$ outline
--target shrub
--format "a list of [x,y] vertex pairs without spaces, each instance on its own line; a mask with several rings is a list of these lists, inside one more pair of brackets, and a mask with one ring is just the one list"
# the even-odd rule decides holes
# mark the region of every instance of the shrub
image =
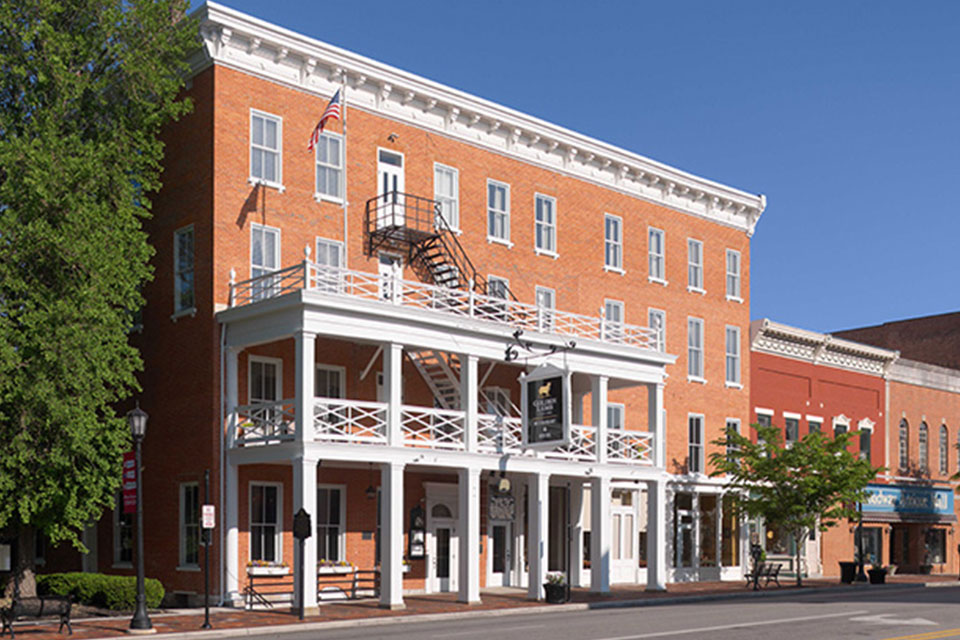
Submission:
[[[82,604],[114,610],[131,610],[135,609],[136,587],[136,578],[132,576],[124,576],[74,572],[37,575],[37,586],[39,594],[48,595],[72,595],[75,601]],[[166,591],[159,580],[147,578],[145,582],[146,605],[150,608],[158,607]]]

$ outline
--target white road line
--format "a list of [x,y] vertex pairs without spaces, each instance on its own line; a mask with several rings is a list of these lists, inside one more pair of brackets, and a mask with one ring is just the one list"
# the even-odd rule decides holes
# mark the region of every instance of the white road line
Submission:
[[831,618],[850,616],[867,613],[867,609],[840,613],[827,614],[751,622],[735,623],[724,625],[677,630],[635,635],[599,638],[593,640],[639,640],[647,638],[651,638],[695,634],[732,629],[808,621]]
[[[482,629],[452,633],[447,633],[431,636],[435,638],[443,638],[461,636],[483,634],[491,634],[491,630],[488,626]],[[542,628],[547,625],[539,624],[537,625],[527,625],[507,627],[497,627],[494,631],[498,633],[528,629]]]

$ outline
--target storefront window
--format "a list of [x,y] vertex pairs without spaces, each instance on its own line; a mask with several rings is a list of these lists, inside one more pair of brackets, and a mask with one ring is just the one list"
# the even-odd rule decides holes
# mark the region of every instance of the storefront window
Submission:
[[928,529],[926,533],[925,544],[926,557],[925,564],[943,564],[946,560],[946,544],[945,535],[946,533],[944,529]]
[[693,530],[694,526],[693,493],[677,493],[674,502],[674,546],[675,554],[674,563],[676,567],[691,567],[693,555]]
[[794,556],[796,548],[793,536],[789,531],[781,527],[769,527],[766,532],[767,541],[766,550],[768,554]]
[[722,502],[721,557],[723,566],[738,566],[740,562],[740,522],[737,516],[734,496],[725,495]]
[[700,567],[706,567],[717,566],[717,496],[704,494],[700,496]]
[[[863,534],[863,545],[864,561],[865,565],[880,564],[882,555],[881,551],[882,537],[881,529],[878,527],[865,527],[862,528]],[[854,546],[855,550],[859,549],[859,535],[855,530],[854,541]]]

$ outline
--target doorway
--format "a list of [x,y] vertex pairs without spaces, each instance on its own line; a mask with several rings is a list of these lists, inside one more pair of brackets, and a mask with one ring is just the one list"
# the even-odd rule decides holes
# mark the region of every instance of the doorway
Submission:
[[490,520],[490,570],[488,578],[488,586],[515,586],[512,571],[514,552],[513,522],[506,520]]
[[404,181],[403,154],[385,149],[378,149],[377,178],[379,203],[377,218],[377,228],[404,226],[404,205],[403,201]]
[[428,518],[428,534],[427,545],[430,592],[452,592],[458,590],[458,538],[454,513],[446,503],[438,502],[430,507]]
[[637,540],[636,521],[635,491],[616,489],[612,491],[611,514],[611,583],[636,582],[638,562],[635,540]]

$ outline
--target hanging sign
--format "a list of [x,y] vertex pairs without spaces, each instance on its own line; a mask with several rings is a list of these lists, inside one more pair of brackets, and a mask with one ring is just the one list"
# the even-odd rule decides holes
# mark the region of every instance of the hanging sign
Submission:
[[568,444],[570,428],[570,372],[548,365],[541,365],[529,374],[520,376],[522,403],[522,425],[523,447],[535,449],[550,449]]
[[122,489],[123,513],[130,514],[136,512],[137,490],[137,479],[135,455],[134,452],[125,452],[123,455],[122,472]]

